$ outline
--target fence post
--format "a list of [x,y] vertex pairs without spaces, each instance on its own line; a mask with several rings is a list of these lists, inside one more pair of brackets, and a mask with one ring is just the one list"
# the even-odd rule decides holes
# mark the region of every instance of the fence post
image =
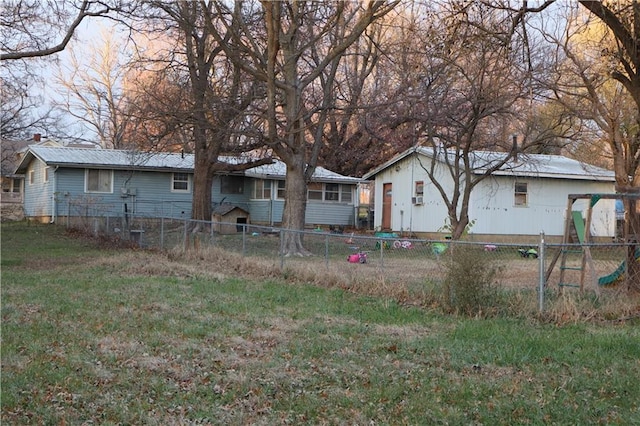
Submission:
[[380,246],[380,262],[381,268],[384,268],[384,240],[380,239],[382,240],[379,240]]
[[541,314],[544,310],[544,293],[546,284],[545,279],[546,272],[545,269],[545,236],[544,232],[541,232],[538,250],[539,270],[538,300],[539,304],[539,311]]
[[280,266],[281,270],[284,269],[284,251],[283,247],[284,241],[284,234],[282,228],[280,231]]
[[242,255],[243,257],[246,256],[246,231],[247,225],[243,224],[242,227]]
[[188,222],[186,218],[184,220],[183,246],[185,251],[189,250],[188,249]]
[[163,250],[164,250],[164,214],[161,218],[161,221],[160,226],[161,224],[160,231],[160,249]]
[[329,265],[329,236],[327,233],[325,236],[325,265],[327,269]]

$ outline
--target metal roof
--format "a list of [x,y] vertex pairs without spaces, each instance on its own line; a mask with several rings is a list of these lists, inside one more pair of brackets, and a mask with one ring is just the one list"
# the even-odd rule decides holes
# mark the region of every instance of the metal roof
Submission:
[[[169,171],[194,172],[194,155],[177,153],[161,152],[141,152],[120,150],[56,147],[31,146],[16,169],[20,171],[25,171],[32,159],[36,158],[50,166],[56,166],[76,168],[102,168],[128,170]],[[246,176],[258,178],[273,179],[284,179],[286,175],[286,164],[275,158],[274,163],[255,167],[244,172]],[[318,181],[328,181],[354,184],[362,180],[358,178],[345,176],[317,166],[311,180]],[[223,156],[218,160],[230,164],[239,164],[252,159],[248,157],[237,157]]]
[[[509,160],[498,170],[491,174],[498,176],[531,177],[541,177],[563,179],[606,181],[615,182],[615,172],[559,155],[529,154],[520,153],[517,157]],[[482,174],[493,165],[502,161],[509,153],[503,152],[475,151],[469,154],[474,174]],[[362,179],[369,179],[387,168],[411,154],[416,153],[432,158],[436,157],[444,160],[445,151],[439,151],[435,156],[433,148],[417,146],[407,150],[364,175]],[[452,152],[445,152],[450,161],[455,157]]]

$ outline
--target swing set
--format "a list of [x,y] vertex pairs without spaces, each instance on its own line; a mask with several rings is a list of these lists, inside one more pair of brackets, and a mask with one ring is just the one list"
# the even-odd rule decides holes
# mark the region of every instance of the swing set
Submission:
[[[575,287],[583,291],[587,282],[591,283],[598,294],[601,287],[613,286],[625,282],[630,285],[633,273],[631,272],[640,270],[640,230],[631,226],[632,222],[629,217],[630,212],[636,212],[636,202],[640,201],[640,193],[618,193],[616,194],[569,194],[566,210],[564,232],[562,245],[553,257],[546,272],[545,281],[547,283],[559,259],[560,261],[560,270],[558,286],[561,290],[566,287]],[[622,242],[626,243],[626,255],[617,268],[609,274],[598,277],[595,269],[591,250],[593,243],[590,231],[591,227],[594,206],[602,199],[607,200],[622,200],[625,205],[630,206],[626,210],[623,223]],[[584,218],[581,210],[574,210],[574,203],[579,200],[588,200]],[[567,261],[572,254],[581,254],[581,260],[578,266]],[[568,282],[568,277],[576,274],[568,273],[572,271],[579,272],[579,283]],[[632,262],[637,264],[632,266]]]

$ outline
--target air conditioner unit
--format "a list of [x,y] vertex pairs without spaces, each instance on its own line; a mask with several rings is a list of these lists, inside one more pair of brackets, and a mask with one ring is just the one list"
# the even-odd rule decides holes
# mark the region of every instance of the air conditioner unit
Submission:
[[423,196],[418,196],[416,197],[412,197],[412,203],[415,205],[422,205],[423,203]]

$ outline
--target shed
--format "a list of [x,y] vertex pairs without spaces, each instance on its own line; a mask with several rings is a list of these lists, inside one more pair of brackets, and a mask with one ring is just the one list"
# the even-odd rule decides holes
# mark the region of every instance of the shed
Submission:
[[212,213],[212,220],[214,223],[214,231],[224,234],[230,234],[240,232],[243,230],[243,226],[249,223],[250,213],[239,206],[228,203],[224,203],[215,207]]
[[[513,238],[532,237],[537,238],[541,232],[560,238],[563,234],[568,194],[589,193],[614,193],[615,176],[613,172],[562,156],[537,154],[522,154],[513,158],[474,187],[469,202],[469,215],[473,225],[469,232],[478,238],[509,241]],[[375,209],[374,224],[377,229],[399,232],[408,232],[437,237],[446,230],[448,211],[440,192],[424,168],[431,168],[438,182],[446,193],[453,193],[456,183],[448,166],[455,163],[454,155],[445,150],[435,152],[431,147],[416,146],[396,156],[363,176],[363,179],[375,179]],[[613,237],[615,230],[615,208],[613,200],[603,200],[594,208],[591,234],[598,237]],[[482,175],[494,164],[510,154],[502,152],[476,151],[470,154],[471,180],[476,175]],[[577,202],[572,208],[585,213],[588,203]],[[459,183],[465,186],[465,179],[461,177]]]

